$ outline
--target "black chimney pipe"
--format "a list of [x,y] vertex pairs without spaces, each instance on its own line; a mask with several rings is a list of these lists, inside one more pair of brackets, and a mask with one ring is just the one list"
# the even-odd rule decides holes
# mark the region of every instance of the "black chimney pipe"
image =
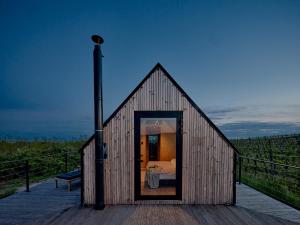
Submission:
[[97,35],[93,35],[91,38],[95,44],[93,53],[94,63],[94,103],[95,125],[95,134],[94,132],[95,140],[95,192],[96,198],[95,205],[95,209],[100,210],[104,209],[105,206],[104,201],[104,163],[103,140],[103,110],[102,87],[102,54],[100,45],[104,42],[103,38]]

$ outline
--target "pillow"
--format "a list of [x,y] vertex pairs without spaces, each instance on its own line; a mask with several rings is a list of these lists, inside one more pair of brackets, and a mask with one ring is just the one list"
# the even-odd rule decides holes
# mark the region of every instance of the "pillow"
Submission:
[[171,159],[171,163],[175,168],[176,166],[176,159],[174,158],[175,159]]

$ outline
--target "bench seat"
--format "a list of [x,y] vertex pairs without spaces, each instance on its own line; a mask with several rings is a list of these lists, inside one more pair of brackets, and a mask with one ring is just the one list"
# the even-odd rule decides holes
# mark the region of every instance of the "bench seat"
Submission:
[[76,180],[81,178],[81,173],[80,169],[78,170],[71,171],[67,173],[64,173],[60,174],[55,177],[56,188],[58,188],[58,180],[63,180],[67,182],[68,187],[68,191],[71,191],[71,187],[72,181]]

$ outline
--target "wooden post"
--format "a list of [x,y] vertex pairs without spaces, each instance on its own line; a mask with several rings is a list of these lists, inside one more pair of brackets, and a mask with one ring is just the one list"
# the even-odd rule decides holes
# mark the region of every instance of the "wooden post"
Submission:
[[31,191],[29,189],[29,162],[30,161],[26,160],[25,165],[25,172],[26,186],[26,192],[27,192]]
[[242,169],[241,171],[242,167],[242,159],[240,155],[239,156],[239,184],[241,184],[241,173]]
[[256,159],[254,159],[255,169],[255,177],[257,174],[257,163]]
[[65,155],[65,171],[67,174],[68,170],[68,152],[66,152]]
[[[298,169],[298,188],[300,185],[300,169]],[[296,150],[298,150],[298,154],[300,154],[300,140],[297,140],[298,149]],[[299,163],[299,159],[298,157],[298,161]]]

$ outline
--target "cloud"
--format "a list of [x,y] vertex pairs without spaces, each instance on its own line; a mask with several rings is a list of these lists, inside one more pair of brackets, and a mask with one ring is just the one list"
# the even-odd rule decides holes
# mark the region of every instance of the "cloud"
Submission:
[[207,112],[208,114],[213,115],[221,115],[221,116],[226,114],[234,112],[238,112],[245,108],[246,107],[232,107],[230,108],[214,109],[208,109]]
[[244,138],[258,136],[265,136],[287,134],[296,133],[300,133],[300,104],[294,104],[278,105],[266,104],[264,105],[252,105],[233,107],[226,107],[222,108],[218,107],[212,108],[206,110],[208,117],[230,138]]
[[212,120],[216,123],[217,123],[221,121],[225,118],[227,118],[232,114],[237,113],[244,109],[246,107],[233,107],[223,108],[214,107],[210,108],[207,108],[204,110],[211,120]]
[[[300,105],[293,105],[278,106],[274,105],[260,105],[229,107],[219,108],[221,107],[213,107],[206,109],[207,116],[230,138],[244,138],[258,136],[264,136],[295,133],[300,133]],[[82,135],[90,135],[93,130],[93,117],[91,113],[59,109],[61,110],[23,109],[0,109],[0,137],[23,137],[29,139],[40,137],[55,137],[67,138],[78,137]]]
[[234,107],[228,108],[216,109],[212,109],[208,110],[208,113],[211,114],[224,114],[228,113],[241,111],[241,110],[245,108],[246,107],[242,107],[242,106],[240,107]]
[[280,135],[291,134],[300,133],[300,123],[280,123],[260,122],[240,122],[236,123],[230,123],[224,124],[218,127],[224,132],[224,133],[227,137],[232,139],[239,138],[243,138],[254,137],[263,136]]
[[300,123],[300,105],[296,104],[292,105],[275,105],[268,104],[264,105],[252,105],[236,107],[228,108],[223,108],[211,109],[207,110],[208,116],[218,125],[223,125],[229,123],[253,122],[270,123]]

